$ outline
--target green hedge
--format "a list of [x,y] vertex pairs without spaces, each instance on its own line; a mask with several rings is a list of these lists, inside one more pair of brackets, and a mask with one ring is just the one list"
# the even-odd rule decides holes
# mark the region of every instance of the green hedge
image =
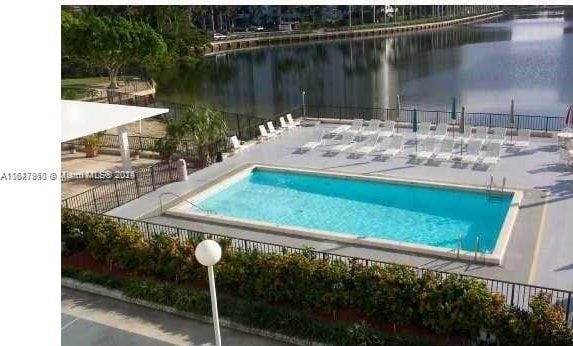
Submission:
[[[267,254],[255,251],[231,251],[228,241],[223,241],[224,252],[221,262],[215,267],[219,292],[238,298],[290,306],[306,313],[321,313],[336,316],[338,310],[345,308],[357,309],[373,320],[409,325],[422,325],[437,333],[460,336],[473,339],[486,329],[505,343],[564,345],[573,345],[573,334],[564,321],[564,310],[560,307],[551,305],[549,297],[541,294],[533,299],[530,305],[531,311],[523,311],[506,305],[502,296],[490,292],[483,282],[453,274],[444,279],[430,273],[419,277],[412,268],[399,265],[363,266],[313,258],[311,250],[300,254]],[[147,240],[136,228],[124,226],[113,220],[95,215],[73,212],[64,209],[62,215],[62,237],[68,253],[85,248],[96,258],[116,267],[133,271],[143,275],[181,283],[205,284],[206,270],[194,260],[194,247],[202,239],[194,239],[184,242],[166,234],[156,235]]]
[[[274,332],[293,337],[344,346],[359,345],[367,346],[384,345],[429,345],[423,340],[412,337],[403,337],[384,334],[363,323],[350,324],[334,323],[324,323],[312,318],[308,313],[282,307],[271,306],[261,302],[238,299],[230,295],[218,294],[218,304],[220,316],[250,327]],[[182,311],[190,312],[205,316],[211,316],[211,305],[209,292],[179,285],[136,279],[121,279],[77,269],[63,268],[62,276],[121,290],[126,296],[170,306]]]

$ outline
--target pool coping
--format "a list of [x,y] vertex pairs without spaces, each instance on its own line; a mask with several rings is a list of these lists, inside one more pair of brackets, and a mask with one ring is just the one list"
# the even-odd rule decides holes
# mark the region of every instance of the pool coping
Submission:
[[445,248],[427,245],[376,238],[361,237],[330,231],[286,225],[282,225],[265,222],[211,214],[207,211],[180,211],[181,206],[191,204],[197,208],[196,203],[221,190],[250,174],[252,170],[259,169],[278,172],[288,172],[367,181],[396,183],[406,185],[415,185],[446,188],[486,193],[488,188],[460,184],[367,175],[346,173],[270,165],[266,164],[248,164],[233,172],[204,186],[200,191],[186,195],[184,201],[179,200],[171,205],[164,213],[178,217],[228,225],[246,227],[253,229],[268,231],[275,233],[338,241],[358,245],[363,245],[379,248],[447,258],[452,259],[470,261],[478,261],[486,264],[501,265],[517,218],[518,212],[523,195],[523,191],[514,189],[506,189],[494,192],[498,194],[513,195],[495,246],[492,253],[487,253]]

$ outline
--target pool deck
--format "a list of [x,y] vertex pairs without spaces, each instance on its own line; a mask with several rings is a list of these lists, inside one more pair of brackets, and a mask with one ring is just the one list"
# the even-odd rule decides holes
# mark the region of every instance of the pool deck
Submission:
[[[409,155],[416,151],[412,132],[400,129],[407,139],[403,152],[393,159],[382,161],[371,156],[351,157],[346,152],[331,157],[319,148],[302,154],[298,149],[303,143],[316,140],[324,129],[332,128],[337,125],[322,124],[292,131],[266,143],[251,146],[246,152],[228,157],[223,161],[191,174],[187,181],[170,184],[111,211],[107,214],[124,217],[143,219],[148,221],[252,240],[298,247],[311,246],[320,251],[411,265],[478,276],[571,290],[573,285],[573,169],[567,167],[561,162],[555,139],[532,137],[530,146],[518,152],[507,149],[502,151],[500,164],[488,169],[477,166],[463,166],[456,162],[445,162],[438,165],[414,162]],[[180,195],[189,195],[206,187],[248,164],[265,164],[337,172],[400,178],[486,187],[491,175],[499,184],[505,175],[507,188],[522,190],[524,194],[519,213],[510,239],[502,266],[494,266],[354,245],[342,242],[268,233],[255,230],[189,220],[160,214],[159,205],[159,195],[167,191]],[[165,196],[161,199],[167,204],[175,197]]]

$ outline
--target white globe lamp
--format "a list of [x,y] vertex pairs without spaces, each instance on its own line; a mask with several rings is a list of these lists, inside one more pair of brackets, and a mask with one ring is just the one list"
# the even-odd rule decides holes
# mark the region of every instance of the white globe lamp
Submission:
[[198,262],[204,266],[207,266],[208,270],[208,275],[211,298],[213,319],[216,345],[221,346],[221,339],[220,334],[218,314],[216,294],[214,273],[213,266],[221,259],[222,253],[220,245],[213,240],[207,239],[198,244],[195,250],[195,256]]
[[195,250],[195,255],[198,262],[204,266],[208,266],[207,267],[215,265],[221,258],[222,252],[220,245],[216,241],[209,239],[207,239],[198,244]]

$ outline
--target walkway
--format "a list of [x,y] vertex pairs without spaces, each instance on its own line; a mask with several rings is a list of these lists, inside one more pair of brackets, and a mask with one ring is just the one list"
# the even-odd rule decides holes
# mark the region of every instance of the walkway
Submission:
[[[348,154],[340,154],[329,158],[321,149],[302,154],[297,149],[304,143],[317,139],[323,131],[337,125],[321,125],[316,127],[306,127],[265,144],[257,145],[242,154],[227,158],[223,161],[191,174],[187,182],[170,184],[110,212],[109,214],[130,218],[144,218],[152,222],[167,224],[271,243],[295,246],[312,246],[319,250],[345,255],[355,256],[492,278],[533,284],[569,290],[573,289],[573,213],[573,172],[561,165],[554,139],[533,138],[530,147],[520,152],[503,151],[501,161],[497,167],[487,170],[447,163],[439,165],[417,164],[408,155],[416,151],[411,132],[405,132],[408,139],[404,152],[393,160],[386,161],[374,160],[370,157],[350,158]],[[249,229],[209,224],[159,215],[159,194],[168,191],[181,195],[186,195],[248,163],[258,163],[370,175],[484,186],[488,184],[491,174],[498,183],[506,176],[508,187],[523,190],[525,194],[502,266],[487,266],[365,247],[307,238],[281,235]],[[168,204],[169,197],[162,201]]]
[[[191,345],[214,345],[214,333],[212,325],[206,324],[176,316],[170,314],[91,294],[62,287],[61,296],[61,330],[62,346],[97,346],[132,345],[136,346]],[[221,329],[221,336],[223,344],[241,346],[261,345],[278,346],[286,344],[264,338],[226,329]]]

